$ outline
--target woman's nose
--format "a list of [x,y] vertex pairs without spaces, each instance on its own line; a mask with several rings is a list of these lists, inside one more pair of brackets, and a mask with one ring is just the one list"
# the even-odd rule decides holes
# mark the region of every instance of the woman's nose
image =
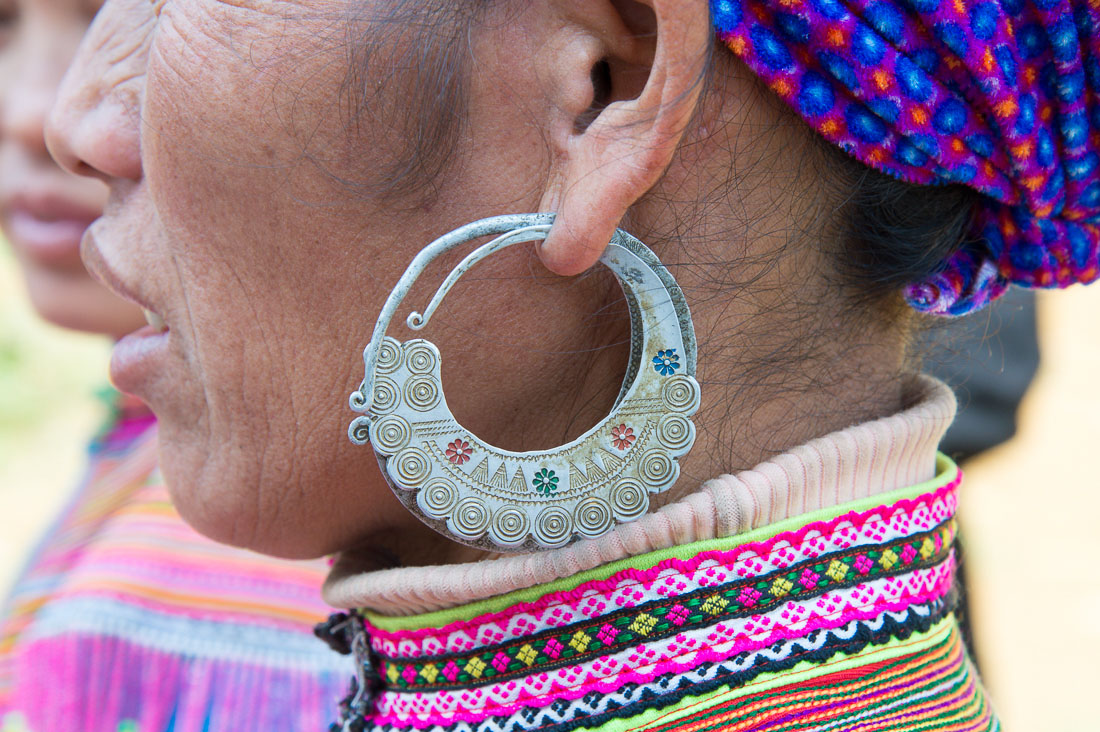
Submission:
[[79,52],[64,78],[55,102],[46,120],[45,139],[52,157],[65,169],[76,174],[99,178],[109,183],[118,179],[138,180],[141,176],[140,141],[140,94],[133,86],[133,80],[121,85],[112,85],[106,80],[114,75],[96,69],[97,64],[82,63],[83,52]]

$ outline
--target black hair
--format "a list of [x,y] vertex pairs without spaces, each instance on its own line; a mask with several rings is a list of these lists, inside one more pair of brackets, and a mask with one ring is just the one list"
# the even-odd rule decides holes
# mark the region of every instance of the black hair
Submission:
[[878,300],[895,297],[905,285],[922,281],[934,273],[954,252],[973,243],[972,222],[982,194],[961,184],[941,185],[921,185],[909,183],[876,170],[856,160],[828,142],[821,140],[835,164],[831,169],[836,171],[840,190],[849,192],[841,208],[838,236],[842,246],[838,269],[862,297]]

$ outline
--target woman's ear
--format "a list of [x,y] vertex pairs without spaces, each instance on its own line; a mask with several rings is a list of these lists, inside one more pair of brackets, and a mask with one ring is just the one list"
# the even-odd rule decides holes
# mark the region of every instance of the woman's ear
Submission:
[[[714,41],[708,0],[563,0],[574,8],[568,16],[581,35],[587,35],[588,74],[564,87],[584,88],[588,104],[576,113],[574,126],[553,143],[559,148],[540,209],[558,214],[547,239],[538,248],[544,266],[561,275],[577,275],[596,263],[627,210],[657,182],[670,163],[698,104],[708,55]],[[576,64],[562,65],[564,74]]]

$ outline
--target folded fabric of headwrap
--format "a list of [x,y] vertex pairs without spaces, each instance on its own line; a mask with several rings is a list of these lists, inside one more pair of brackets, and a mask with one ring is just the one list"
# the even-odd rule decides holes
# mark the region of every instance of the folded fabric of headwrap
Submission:
[[1100,0],[711,0],[713,22],[726,45],[819,133],[863,163],[913,184],[965,184],[986,195],[974,223],[973,242],[952,256],[932,277],[906,287],[905,298],[919,312],[957,316],[976,310],[1003,293],[1009,283],[1029,287],[1062,287],[1097,279],[1100,230]]

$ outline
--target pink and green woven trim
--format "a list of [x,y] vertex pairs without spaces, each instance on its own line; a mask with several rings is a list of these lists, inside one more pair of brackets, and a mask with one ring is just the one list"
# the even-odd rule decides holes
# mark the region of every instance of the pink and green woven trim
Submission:
[[873,501],[843,513],[781,527],[758,541],[731,538],[691,554],[611,569],[602,577],[582,580],[570,587],[437,625],[411,618],[395,622],[375,617],[362,620],[372,650],[371,664],[378,683],[364,724],[370,729],[540,730],[560,732],[667,704],[692,693],[748,682],[760,676],[861,652],[950,623],[954,575],[954,514],[960,478],[954,466],[933,484],[876,506]]
[[957,493],[962,474],[956,474],[950,481],[926,495],[807,524],[760,541],[743,543],[731,549],[704,551],[687,559],[669,558],[647,569],[625,568],[607,578],[586,582],[572,589],[549,593],[535,601],[518,603],[502,611],[483,614],[471,620],[459,620],[437,627],[391,631],[367,620],[373,648],[382,658],[409,659],[423,656],[467,652],[477,648],[509,641],[602,616],[609,612],[633,608],[651,599],[677,597],[738,579],[771,573],[831,553],[842,553],[855,547],[897,542],[915,534],[930,532],[950,519],[957,509]]
[[1013,284],[1029,287],[1059,287],[1094,281],[1100,273],[1100,109],[1100,7],[1086,0],[711,0],[713,21],[724,43],[815,130],[865,164],[909,182],[921,184],[966,184],[989,197],[973,225],[978,244],[955,254],[934,276],[907,288],[907,300],[920,312],[958,316],[981,307]]

